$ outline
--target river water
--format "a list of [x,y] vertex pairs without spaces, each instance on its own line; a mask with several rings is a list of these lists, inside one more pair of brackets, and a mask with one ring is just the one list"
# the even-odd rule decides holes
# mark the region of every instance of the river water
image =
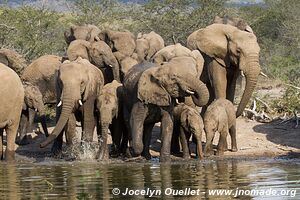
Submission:
[[148,197],[170,199],[177,197],[180,199],[271,199],[300,199],[300,160],[294,159],[289,160],[279,159],[268,159],[266,160],[230,160],[193,162],[179,162],[168,164],[161,164],[156,161],[144,163],[133,162],[121,163],[110,163],[104,164],[96,162],[86,161],[67,162],[47,161],[35,163],[25,162],[8,163],[0,162],[0,199],[106,199],[110,198],[129,199],[141,199]]

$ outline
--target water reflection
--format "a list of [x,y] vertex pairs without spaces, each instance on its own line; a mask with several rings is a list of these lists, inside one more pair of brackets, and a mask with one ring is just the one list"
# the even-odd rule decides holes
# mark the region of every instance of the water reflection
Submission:
[[[126,199],[142,199],[145,197],[153,196],[158,198],[171,199],[178,196],[182,191],[185,194],[190,194],[192,190],[200,192],[195,196],[179,195],[188,199],[236,199],[234,194],[237,190],[246,191],[256,189],[266,190],[270,189],[278,191],[298,190],[300,186],[299,160],[287,161],[274,161],[270,162],[262,161],[233,161],[217,161],[186,163],[176,163],[170,164],[148,163],[102,164],[96,162],[46,163],[17,163],[13,164],[5,163],[0,163],[0,199],[101,199],[115,198]],[[215,189],[233,190],[232,195],[213,196],[210,192]],[[245,193],[241,195],[236,195],[238,199],[261,199],[262,196]],[[263,196],[264,198],[275,199],[291,199],[292,195],[285,192],[283,196]],[[116,195],[112,195],[113,188],[118,188],[120,193],[128,193],[128,196]],[[147,194],[129,195],[129,191],[139,191],[144,190]],[[294,199],[299,199],[299,195],[294,193]]]

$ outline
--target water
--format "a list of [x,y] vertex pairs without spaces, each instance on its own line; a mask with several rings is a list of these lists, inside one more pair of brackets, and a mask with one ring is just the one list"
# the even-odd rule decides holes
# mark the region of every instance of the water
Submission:
[[[236,160],[225,160],[227,161],[182,162],[167,164],[161,164],[155,161],[148,163],[115,163],[103,164],[96,162],[81,161],[71,162],[59,162],[47,161],[36,163],[23,162],[11,164],[0,161],[0,199],[101,199],[105,198],[134,199],[140,199],[151,196],[151,190],[156,198],[172,199],[176,197],[183,199],[277,199],[300,199],[300,160],[254,160],[250,161]],[[216,192],[216,190],[226,192],[232,192],[231,195],[213,195],[212,192]],[[127,187],[131,194],[124,196],[122,193],[126,193]],[[117,195],[112,194],[118,192],[122,194]],[[145,195],[139,195],[144,191]]]

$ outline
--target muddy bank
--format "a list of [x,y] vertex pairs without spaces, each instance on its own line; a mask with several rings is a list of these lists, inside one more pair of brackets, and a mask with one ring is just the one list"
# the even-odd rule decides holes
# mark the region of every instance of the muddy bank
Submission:
[[[238,152],[227,151],[223,157],[212,156],[204,160],[235,159],[262,159],[266,157],[277,157],[296,158],[300,157],[300,127],[296,128],[294,127],[294,123],[281,124],[278,122],[264,123],[248,120],[240,117],[237,121],[237,134]],[[44,140],[45,136],[42,134],[30,133],[30,144],[23,146],[16,146],[16,160],[26,160],[35,162],[60,159],[67,160],[74,160],[74,156],[68,156],[69,152],[73,152],[68,149],[64,148],[65,151],[62,157],[54,158],[51,157],[51,145],[42,149],[38,145]],[[160,138],[160,128],[158,123],[154,128],[151,143],[151,153],[154,158],[152,161],[158,160],[160,147],[161,143]],[[96,132],[94,138],[95,144],[91,150],[85,152],[75,148],[75,151],[79,152],[80,156],[76,159],[92,159],[96,154],[97,144]],[[195,145],[190,142],[190,144],[193,160],[195,157]],[[136,159],[129,159],[124,161],[144,162],[144,159],[138,158]],[[180,157],[172,156],[172,160],[177,161],[183,160]],[[125,159],[113,159],[112,162],[123,162]],[[81,134],[80,132],[81,128],[77,128],[78,141]],[[216,145],[218,141],[218,135],[217,133],[213,143]],[[230,139],[228,135],[228,147],[231,148]],[[205,135],[202,136],[203,146],[205,143]],[[51,132],[54,127],[49,127],[49,132]],[[111,139],[109,136],[109,144],[111,144]]]

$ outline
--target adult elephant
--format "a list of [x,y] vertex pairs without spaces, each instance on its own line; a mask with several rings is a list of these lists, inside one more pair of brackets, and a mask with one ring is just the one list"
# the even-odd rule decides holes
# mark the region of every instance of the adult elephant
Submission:
[[204,83],[206,83],[210,91],[210,103],[216,98],[226,98],[233,102],[235,92],[236,80],[241,70],[244,74],[246,79],[246,86],[236,112],[237,117],[241,115],[251,96],[256,85],[260,71],[259,56],[260,48],[257,42],[256,36],[252,33],[240,30],[234,26],[221,24],[212,24],[191,34],[187,40],[187,48],[200,50],[205,60],[203,72],[200,78]]
[[108,45],[103,41],[95,41],[91,43],[87,41],[78,39],[80,40],[75,40],[71,42],[67,50],[67,55],[69,60],[72,61],[76,60],[79,57],[89,60],[92,64],[96,65],[101,70],[103,74],[105,79],[105,83],[111,82],[114,80],[116,80],[120,82],[120,71],[119,64],[112,51]]
[[100,39],[108,44],[119,63],[120,67],[121,75],[121,81],[123,81],[124,76],[130,68],[134,65],[138,63],[137,60],[137,56],[135,52],[134,52],[136,48],[136,39],[134,35],[131,32],[127,31],[121,31],[103,30],[99,35]]
[[89,24],[85,25],[78,26],[74,25],[73,24],[70,28],[70,32],[66,31],[64,33],[65,40],[67,44],[69,44],[73,41],[78,39],[85,40],[91,42],[95,41],[99,41],[99,35],[101,31],[97,26]]
[[124,81],[124,95],[126,108],[130,116],[130,124],[132,143],[134,154],[139,155],[141,154],[147,158],[151,157],[149,150],[152,129],[155,123],[161,121],[162,138],[161,157],[161,161],[166,161],[170,159],[170,146],[173,128],[173,110],[176,98],[192,95],[195,104],[199,106],[206,105],[209,97],[207,88],[200,80],[193,75],[185,71],[185,65],[181,66],[181,62],[178,67],[176,62],[172,62],[166,63],[162,66],[147,62],[143,62],[143,63],[133,66],[126,75]]
[[157,52],[164,47],[164,41],[162,37],[158,34],[153,31],[149,32],[151,33],[139,33],[137,37],[136,44],[136,52],[138,57],[138,61],[139,63],[146,60],[149,61],[155,54]]
[[20,128],[20,135],[17,141],[17,144],[24,145],[29,143],[26,136],[27,132],[32,131],[32,126],[34,119],[34,115],[38,112],[39,114],[43,130],[46,136],[48,135],[45,112],[45,104],[56,104],[55,80],[55,76],[56,72],[61,64],[62,58],[58,56],[52,55],[45,55],[40,57],[33,61],[30,65],[26,67],[21,76],[21,80],[23,81],[23,85],[25,90],[25,94],[24,103],[21,119]]
[[23,56],[22,56],[18,53],[16,51],[4,48],[1,48],[0,51],[0,63],[2,63],[7,66],[14,70],[19,76],[20,76],[27,65],[27,63]]
[[104,84],[104,78],[102,72],[95,66],[91,64],[88,60],[80,58],[72,62],[66,61],[60,66],[57,79],[57,91],[58,95],[57,98],[58,104],[57,117],[58,121],[54,129],[47,139],[39,145],[43,148],[56,139],[51,150],[55,154],[61,151],[63,140],[63,134],[62,132],[64,128],[68,129],[66,132],[67,144],[72,144],[76,127],[76,116],[80,116],[82,119],[82,124],[83,130],[82,141],[89,142],[93,142],[93,135],[96,123],[96,116],[94,115],[94,111],[97,97],[99,96]]
[[[1,101],[0,108],[0,159],[10,160],[14,160],[15,150],[15,141],[19,124],[22,107],[24,99],[24,89],[21,82],[20,78],[18,76],[14,71],[3,64],[0,64],[0,103]],[[3,144],[4,140],[3,135],[3,129],[6,133],[6,146],[5,157],[3,151]]]

